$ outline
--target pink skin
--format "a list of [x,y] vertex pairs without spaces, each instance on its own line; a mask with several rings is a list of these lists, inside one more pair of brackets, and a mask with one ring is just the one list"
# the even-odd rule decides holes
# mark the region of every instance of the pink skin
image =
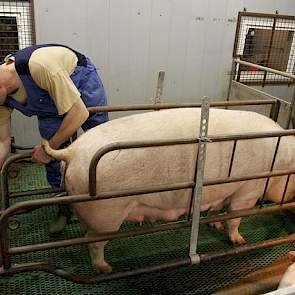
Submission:
[[288,258],[294,262],[295,262],[295,251],[290,251],[288,254]]

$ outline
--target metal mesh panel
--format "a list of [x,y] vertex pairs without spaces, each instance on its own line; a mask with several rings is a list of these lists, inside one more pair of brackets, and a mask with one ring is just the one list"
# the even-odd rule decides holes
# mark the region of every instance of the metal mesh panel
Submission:
[[[269,67],[281,71],[294,74],[295,58],[295,17],[291,16],[283,16],[277,15],[240,12],[238,20],[233,57],[239,57],[243,60],[263,66]],[[250,83],[260,84],[269,83],[267,84],[288,83],[292,82],[289,79],[272,73],[266,73],[255,68],[244,66],[239,66],[237,73],[237,79],[243,83],[252,84]]]
[[26,0],[21,1],[19,0],[17,1],[8,0],[4,1],[0,1],[0,60],[3,60],[6,55],[13,53],[23,48],[34,44],[34,37],[33,14],[33,5],[32,1]]
[[[92,285],[83,285],[75,284],[49,274],[40,272],[26,273],[9,278],[0,278],[0,294],[36,295],[71,294],[103,294],[107,295],[122,294],[210,294],[235,282],[252,272],[270,263],[280,256],[285,254],[292,248],[291,244],[264,250],[259,250],[209,262],[194,266],[181,268]],[[163,232],[108,242],[105,250],[106,258],[111,264],[115,271],[124,270],[145,266],[158,264],[172,259],[187,257],[189,249],[190,228],[180,230]],[[73,219],[62,234],[50,239],[48,235],[48,223],[55,215],[58,208],[54,206],[40,208],[28,214],[24,214],[17,217],[22,224],[18,229],[10,231],[12,246],[71,238],[81,236],[81,228],[77,219]],[[78,273],[82,275],[94,275],[95,271],[91,265],[86,245],[81,245],[26,254],[13,257],[13,263],[20,263],[36,261],[46,261],[72,272]],[[243,218],[240,231],[250,243],[286,235],[294,231],[295,226],[280,213],[255,217]],[[18,177],[10,181],[10,191],[16,191],[43,188],[47,185],[44,168],[38,165],[18,164],[20,169]],[[234,247],[230,243],[226,234],[215,230],[203,225],[200,229],[200,235],[198,247],[200,253],[206,253]],[[137,224],[125,223],[121,230],[136,228]]]

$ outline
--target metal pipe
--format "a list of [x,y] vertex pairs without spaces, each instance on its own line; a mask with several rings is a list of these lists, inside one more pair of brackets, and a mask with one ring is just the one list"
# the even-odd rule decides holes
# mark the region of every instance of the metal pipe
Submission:
[[108,144],[97,151],[92,158],[89,168],[89,194],[93,197],[97,195],[96,189],[97,179],[97,175],[96,171],[98,163],[103,156],[109,152],[114,150],[118,150],[149,147],[162,146],[166,146],[186,144],[190,144],[198,142],[198,139],[182,139],[177,141],[173,140],[167,140],[149,141],[127,142],[125,143],[121,142]]
[[[281,140],[281,138],[283,137],[279,136],[277,142],[275,150],[272,161],[270,170],[272,173],[273,169],[275,162],[277,154]],[[269,184],[270,178],[267,178],[266,183],[265,185],[263,194],[260,202],[262,204],[260,205],[262,208],[265,198],[265,197],[267,190]]]
[[290,178],[290,175],[288,175],[287,178],[283,193],[283,194],[280,204],[281,206],[284,202],[284,201],[287,190]]
[[237,141],[238,140],[234,140],[233,148],[232,153],[230,164],[228,175],[229,178],[231,175],[233,163],[236,149]]
[[[30,252],[69,246],[81,244],[90,243],[126,237],[133,235],[138,235],[167,230],[172,230],[191,226],[191,221],[185,221],[183,222],[179,222],[164,224],[160,226],[148,228],[138,229],[126,232],[111,232],[95,237],[85,237],[68,240],[37,244],[11,248],[4,253],[11,255],[15,255]],[[7,209],[6,209],[0,219],[0,224],[7,226],[9,218],[15,213],[19,211],[24,211],[27,207],[29,209],[40,206],[69,203],[75,202],[88,201],[90,196],[87,201],[86,195],[81,195],[75,197],[71,196],[22,202],[14,205]],[[210,215],[210,217],[203,218],[200,220],[200,224],[205,224],[227,220],[241,217],[266,214],[295,208],[295,202],[281,205],[275,205],[271,207],[236,210],[226,214]],[[0,242],[6,239],[5,235],[1,235]]]
[[210,180],[205,180],[204,182],[204,186],[209,186],[221,184],[238,182],[243,181],[249,180],[266,178],[270,177],[283,176],[288,175],[295,174],[295,169],[291,169],[293,170],[281,170],[277,172],[266,172],[254,174],[248,176],[234,177],[218,178]]
[[202,254],[200,256],[201,262],[210,261],[214,260],[212,259],[222,258],[229,255],[238,254],[253,250],[268,248],[278,246],[287,243],[294,242],[295,240],[295,234],[293,234],[286,237],[277,238],[260,242],[254,243],[247,245],[237,247],[230,249],[226,249],[222,251],[214,253],[210,253]]
[[251,67],[255,67],[253,68],[259,69],[263,71],[269,72],[280,75],[287,78],[294,80],[295,80],[295,75],[288,73],[277,70],[267,67],[263,66],[248,62],[242,60],[238,58],[233,60],[239,64],[245,65]]
[[8,184],[8,168],[12,163],[18,161],[16,160],[31,158],[32,154],[31,151],[30,153],[26,153],[12,156],[7,159],[6,160],[3,165],[1,169],[0,175],[1,187],[2,191],[1,209],[5,209],[9,207]]
[[[200,102],[196,103],[190,103],[174,104],[170,103],[148,104],[142,104],[126,105],[110,106],[106,106],[92,107],[88,108],[89,113],[106,112],[130,111],[147,110],[171,109],[172,108],[188,108],[201,107],[201,103]],[[209,104],[213,107],[219,107],[234,106],[257,105],[275,104],[276,100],[269,99],[267,100],[255,100],[233,101],[214,101]]]
[[[105,146],[98,150],[94,155],[91,161],[89,169],[89,192],[90,196],[96,196],[96,187],[97,179],[96,170],[98,163],[103,156],[109,152],[116,150],[139,148],[149,147],[164,146],[191,144],[199,142],[198,138],[194,139],[188,139],[168,140],[146,141],[141,141],[112,143]],[[233,140],[237,140],[271,137],[276,137],[280,136],[293,135],[295,134],[295,130],[286,130],[282,131],[271,132],[259,133],[249,133],[241,134],[223,135],[209,136],[208,139],[212,142],[216,142]]]
[[[87,283],[87,284],[122,278],[147,273],[164,270],[176,267],[185,266],[192,264],[191,263],[189,258],[175,260],[158,265],[133,270],[114,273],[108,274],[101,274],[97,276],[92,277],[86,276],[82,276],[67,272],[45,263],[30,263],[21,265],[13,266],[9,269],[0,271],[0,275],[13,275],[19,273],[30,271],[44,271],[61,277],[65,279],[70,280],[77,283]],[[200,262],[209,261],[227,256],[245,252],[247,251],[259,249],[272,247],[287,243],[295,241],[295,237],[293,233],[293,235],[286,237],[274,239],[266,241],[238,247],[221,251],[217,253],[209,253],[200,255]]]
[[62,278],[76,283],[83,284],[93,284],[132,276],[154,272],[161,271],[168,269],[173,268],[190,265],[190,258],[185,258],[183,259],[179,259],[168,262],[158,265],[146,267],[138,269],[131,270],[111,273],[109,274],[100,274],[96,276],[83,276],[77,275],[55,267],[46,263],[31,263],[14,266],[7,270],[1,270],[0,275],[12,275],[23,272],[42,271],[53,274]]
[[63,192],[65,191],[61,188],[46,188],[44,189],[32,190],[28,191],[20,192],[9,193],[9,198],[15,198],[22,197],[30,195],[31,196],[36,195],[40,195],[54,193],[58,193]]
[[140,235],[153,233],[165,231],[170,230],[175,230],[191,226],[191,221],[179,222],[170,223],[152,227],[141,228],[132,230],[117,232],[113,232],[105,233],[100,235],[89,237],[84,237],[76,238],[65,240],[29,245],[15,247],[11,247],[8,252],[11,256],[43,250],[60,248],[61,247],[65,247],[84,244],[106,241],[125,238],[130,237],[134,237]]

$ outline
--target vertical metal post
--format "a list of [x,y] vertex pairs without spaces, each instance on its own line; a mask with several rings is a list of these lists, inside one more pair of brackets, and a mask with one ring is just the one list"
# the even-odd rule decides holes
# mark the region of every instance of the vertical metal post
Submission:
[[192,199],[193,197],[193,202],[192,223],[190,241],[190,248],[189,253],[192,265],[200,262],[200,256],[196,253],[199,229],[200,213],[201,200],[202,196],[203,185],[204,171],[206,155],[206,144],[208,131],[209,115],[209,108],[210,104],[207,98],[203,98],[202,101],[201,117],[200,126],[198,147],[197,166],[196,176],[195,183],[196,183],[193,194]]
[[[294,85],[294,90],[292,99],[291,103],[290,110],[288,117],[286,128],[287,130],[290,126],[290,123],[293,115],[295,104],[295,87]],[[295,127],[294,125],[293,128]]]
[[232,82],[235,78],[236,70],[236,64],[235,60],[232,61],[232,65],[229,81],[228,90],[227,92],[227,96],[226,100],[229,101],[230,99],[231,90],[232,86]]
[[8,167],[4,164],[2,167],[0,174],[0,184],[1,194],[0,192],[1,198],[1,210],[3,210],[9,207],[9,203],[8,188],[8,182],[7,177],[8,171]]
[[163,93],[164,81],[165,75],[165,71],[160,71],[158,77],[157,87],[156,94],[154,99],[154,103],[157,104],[157,103],[161,103],[161,97]]
[[276,100],[275,104],[272,104],[270,114],[270,118],[272,119],[276,122],[277,122],[280,110],[281,104],[282,103],[278,100]]

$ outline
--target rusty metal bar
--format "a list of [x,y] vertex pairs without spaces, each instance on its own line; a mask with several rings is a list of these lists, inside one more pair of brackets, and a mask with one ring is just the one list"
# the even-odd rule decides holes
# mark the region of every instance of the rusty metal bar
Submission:
[[[272,173],[273,169],[275,162],[276,158],[280,143],[282,137],[280,136],[279,135],[277,142],[275,150],[272,161],[270,170]],[[265,197],[267,190],[269,184],[270,178],[267,178],[266,183],[264,189],[263,195],[261,199],[261,205],[259,206],[263,206],[263,205],[265,198]]]
[[218,178],[210,180],[205,180],[204,182],[204,186],[208,186],[221,184],[238,182],[243,181],[249,180],[266,178],[271,177],[281,176],[295,174],[295,169],[291,169],[293,170],[280,170],[276,172],[266,172],[254,174],[247,176],[238,177],[234,177]]
[[295,129],[290,129],[286,130],[279,131],[263,132],[252,132],[240,134],[220,135],[208,135],[208,138],[213,142],[227,141],[234,140],[254,139],[258,138],[262,138],[275,137],[284,136],[295,135]]
[[45,188],[43,189],[33,190],[21,192],[17,192],[9,193],[9,198],[15,198],[22,197],[30,195],[31,196],[36,195],[40,195],[54,193],[59,193],[65,191],[61,188]]
[[[129,271],[125,271],[108,274],[101,274],[97,276],[89,277],[91,276],[82,276],[72,273],[67,272],[54,266],[44,263],[30,263],[14,266],[9,269],[0,271],[0,275],[13,275],[19,273],[31,271],[42,271],[50,273],[71,281],[78,283],[87,283],[87,284],[122,278],[136,275],[169,269],[171,268],[190,265],[191,263],[189,258],[183,258],[164,263],[159,265],[142,268]],[[200,254],[200,262],[212,261],[214,259],[222,258],[228,256],[246,252],[251,250],[255,250],[259,249],[272,247],[295,241],[295,237],[294,234],[289,236],[281,238],[273,239],[262,242],[254,243],[250,245],[246,245],[213,253]]]
[[233,146],[231,159],[230,164],[228,175],[229,178],[231,175],[233,163],[236,149],[237,141],[238,140],[234,140],[234,142]]
[[8,186],[8,167],[14,162],[21,159],[26,159],[31,158],[32,154],[33,153],[25,153],[23,154],[15,155],[8,158],[4,163],[1,169],[1,171],[0,175],[1,179],[0,179],[2,186],[1,184],[2,193],[1,208],[4,209],[8,208],[9,207]]
[[[146,233],[151,233],[159,231],[177,229],[191,226],[191,221],[186,221],[182,222],[177,222],[165,224],[156,227],[139,229],[126,232],[111,232],[96,237],[78,238],[68,240],[37,244],[11,248],[6,250],[2,255],[15,255],[30,252],[69,246],[87,243],[90,243],[126,237],[133,235],[140,235]],[[0,224],[6,228],[8,225],[9,218],[18,212],[28,209],[50,205],[78,202],[83,202],[93,200],[88,195],[78,195],[76,196],[56,197],[48,199],[21,202],[14,205],[4,211],[0,219]],[[226,214],[210,215],[210,217],[203,218],[200,220],[200,224],[205,224],[232,219],[240,217],[267,214],[284,210],[287,210],[295,208],[295,202],[279,205],[274,205],[270,207],[236,210]],[[0,243],[7,236],[1,235]]]
[[[96,183],[97,181],[96,168],[101,158],[107,153],[116,150],[130,149],[139,148],[161,146],[181,145],[186,144],[193,144],[198,142],[200,140],[197,138],[195,139],[189,139],[169,140],[147,141],[140,141],[120,143],[112,143],[105,146],[98,150],[93,157],[90,164],[89,171],[89,192],[90,196],[96,196]],[[248,133],[242,134],[224,135],[208,136],[208,139],[213,142],[249,139],[270,137],[274,137],[291,135],[295,135],[295,129],[281,131],[260,133]],[[263,178],[267,174],[263,174]],[[248,176],[245,180],[249,180]],[[232,181],[234,182],[238,180]]]
[[132,230],[117,232],[112,232],[99,235],[95,237],[85,237],[75,238],[67,240],[56,241],[52,242],[42,243],[32,245],[28,245],[15,247],[11,247],[8,252],[11,255],[16,255],[38,251],[43,250],[50,249],[54,249],[58,248],[91,243],[125,238],[130,237],[134,237],[140,235],[153,233],[165,231],[170,230],[175,230],[191,226],[191,221],[185,222],[177,222],[165,224],[157,226],[141,228]]
[[90,196],[95,197],[97,194],[96,189],[96,185],[97,179],[96,170],[98,163],[103,156],[109,152],[116,150],[130,149],[139,148],[149,147],[162,146],[168,146],[175,145],[190,144],[197,143],[199,139],[183,139],[179,140],[168,140],[148,141],[144,141],[120,143],[112,143],[105,146],[98,150],[94,155],[91,161],[89,169],[89,192]]
[[[174,104],[170,103],[148,104],[142,104],[126,105],[110,106],[106,106],[92,107],[88,108],[89,113],[104,112],[116,112],[121,111],[154,110],[164,109],[179,108],[186,108],[201,107],[201,103],[199,102],[197,103],[190,103]],[[255,100],[233,101],[214,101],[210,103],[210,106],[215,107],[237,106],[254,105],[258,105],[275,104],[276,100],[269,99],[267,100]]]
[[280,204],[281,206],[284,202],[285,197],[287,190],[290,178],[291,175],[288,175],[287,178],[286,183],[284,189],[283,195],[281,200]]
[[96,276],[82,276],[72,273],[66,271],[53,266],[46,263],[31,263],[23,264],[15,266],[8,270],[0,270],[0,275],[10,276],[19,273],[35,271],[42,271],[53,274],[62,278],[76,283],[83,284],[93,284],[113,280],[143,274],[159,271],[162,271],[168,269],[173,268],[190,265],[190,261],[188,257],[183,259],[175,259],[175,260],[157,265],[126,271],[116,272],[108,274],[100,274]]

